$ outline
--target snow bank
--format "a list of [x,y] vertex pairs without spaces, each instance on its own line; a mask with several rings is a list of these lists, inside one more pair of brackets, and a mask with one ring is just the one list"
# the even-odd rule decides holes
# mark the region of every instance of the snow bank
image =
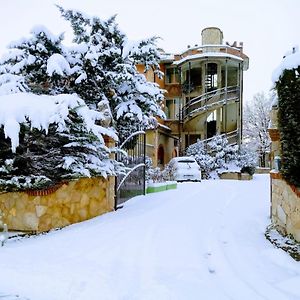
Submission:
[[83,119],[87,131],[91,131],[103,142],[102,134],[107,134],[115,138],[114,134],[107,129],[95,125],[95,120],[99,120],[103,119],[102,113],[91,110],[87,107],[84,101],[74,94],[74,95],[61,94],[56,96],[40,95],[36,95],[28,93],[15,93],[17,94],[5,95],[0,96],[0,126],[4,127],[5,138],[10,138],[12,151],[15,152],[19,144],[20,123],[25,123],[29,121],[31,124],[31,128],[36,128],[39,130],[45,130],[46,134],[48,131],[49,125],[54,123],[58,125],[57,131],[62,132],[67,130],[65,121],[68,119],[69,109],[76,109],[79,116]]
[[287,52],[284,57],[282,61],[278,67],[273,71],[272,76],[272,82],[275,84],[277,82],[284,71],[285,70],[291,70],[300,66],[300,54],[298,46],[294,46],[292,51]]

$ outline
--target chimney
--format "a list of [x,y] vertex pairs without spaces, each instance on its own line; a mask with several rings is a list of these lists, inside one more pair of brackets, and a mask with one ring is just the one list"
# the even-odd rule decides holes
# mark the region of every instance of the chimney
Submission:
[[204,29],[203,29],[201,33],[202,39],[202,45],[219,45],[223,44],[223,33],[219,28],[215,27],[208,27]]

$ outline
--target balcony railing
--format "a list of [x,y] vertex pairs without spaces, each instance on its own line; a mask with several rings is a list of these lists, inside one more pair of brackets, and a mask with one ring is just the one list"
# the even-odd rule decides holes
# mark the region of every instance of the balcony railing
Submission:
[[182,109],[182,120],[185,121],[189,119],[194,117],[203,111],[209,111],[221,106],[229,102],[236,101],[239,97],[239,86],[230,86],[205,93],[190,100]]

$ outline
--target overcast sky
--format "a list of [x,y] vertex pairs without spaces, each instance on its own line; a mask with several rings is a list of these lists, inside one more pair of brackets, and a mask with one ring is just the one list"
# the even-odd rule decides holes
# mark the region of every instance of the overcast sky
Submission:
[[280,62],[285,52],[289,50],[295,45],[300,45],[300,0],[187,0],[151,0],[147,1],[139,0],[7,0],[0,0],[0,54],[4,54],[7,44],[11,41],[29,35],[30,29],[37,24],[43,24],[55,34],[69,31],[67,22],[63,21],[54,3],[60,4],[66,8],[75,8],[85,12],[105,19],[115,14],[121,30],[131,39],[137,39],[156,35],[162,38],[159,45],[167,52],[180,52],[186,49],[187,45],[201,44],[201,32],[203,28],[210,26],[218,26],[224,33],[224,42],[244,41],[244,52],[250,57],[250,65],[249,70],[245,72],[244,89],[244,96],[245,100],[251,99],[255,93],[262,91],[267,92],[271,87],[271,73]]

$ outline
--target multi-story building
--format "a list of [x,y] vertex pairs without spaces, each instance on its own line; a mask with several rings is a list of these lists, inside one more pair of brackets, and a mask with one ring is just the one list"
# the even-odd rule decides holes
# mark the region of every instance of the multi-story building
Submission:
[[161,61],[161,69],[165,75],[163,81],[157,78],[152,74],[146,74],[147,78],[158,83],[160,87],[166,90],[164,105],[166,120],[160,120],[158,128],[147,133],[148,143],[147,153],[152,158],[154,165],[165,165],[172,157],[184,154],[185,149],[199,139],[205,141],[217,134],[226,134],[230,143],[240,144],[242,133],[243,77],[243,71],[248,70],[249,58],[243,52],[243,43],[223,44],[223,33],[219,28],[210,27],[202,30],[202,45],[189,46],[183,53],[174,55],[163,53]]

